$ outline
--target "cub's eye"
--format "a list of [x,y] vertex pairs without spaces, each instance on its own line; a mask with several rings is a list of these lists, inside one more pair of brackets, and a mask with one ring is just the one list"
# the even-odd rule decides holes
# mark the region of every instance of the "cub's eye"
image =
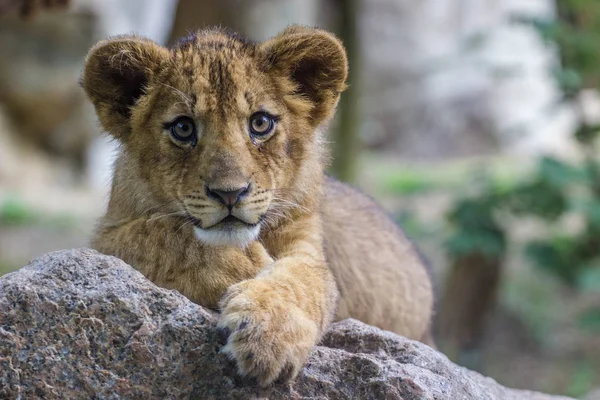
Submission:
[[191,118],[187,117],[180,117],[170,124],[170,131],[173,137],[177,140],[187,142],[195,139],[196,135],[196,128],[194,122]]
[[274,117],[265,112],[257,112],[250,117],[250,131],[252,135],[259,137],[263,137],[269,134],[273,129],[276,121]]

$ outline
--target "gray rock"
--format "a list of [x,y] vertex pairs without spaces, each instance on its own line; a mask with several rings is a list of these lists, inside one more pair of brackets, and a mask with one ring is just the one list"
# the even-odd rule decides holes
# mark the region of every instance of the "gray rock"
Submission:
[[507,389],[490,379],[453,364],[443,355],[424,345],[351,319],[333,325],[320,346],[315,348],[306,366],[293,384],[279,384],[262,390],[252,382],[236,375],[235,366],[220,352],[221,340],[216,327],[217,314],[192,303],[177,292],[156,287],[138,272],[118,259],[102,255],[92,250],[83,249],[56,252],[45,255],[18,271],[0,278],[0,399],[64,398],[103,399],[131,398],[142,399],[255,399],[259,398],[284,399],[545,399],[559,398],[530,392]]

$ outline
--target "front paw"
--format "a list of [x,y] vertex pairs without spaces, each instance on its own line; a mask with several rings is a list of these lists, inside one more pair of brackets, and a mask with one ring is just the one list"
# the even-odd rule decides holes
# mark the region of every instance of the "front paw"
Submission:
[[222,350],[237,363],[238,370],[241,375],[255,377],[262,386],[266,386],[278,379],[287,380],[294,378],[301,369],[318,338],[318,329],[316,323],[308,317],[298,306],[287,287],[260,278],[242,282],[231,287],[221,301],[222,314],[217,326],[227,335],[226,344]]

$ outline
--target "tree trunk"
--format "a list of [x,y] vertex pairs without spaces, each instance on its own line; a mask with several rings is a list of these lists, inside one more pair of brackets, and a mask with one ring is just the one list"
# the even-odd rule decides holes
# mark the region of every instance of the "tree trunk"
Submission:
[[478,346],[484,329],[486,318],[494,308],[501,276],[502,264],[502,257],[489,257],[479,254],[471,254],[466,256],[457,257],[452,264],[449,275],[446,280],[444,293],[440,304],[436,327],[437,334],[436,339],[439,348],[452,359],[458,360],[464,352]]
[[209,26],[218,25],[222,23],[222,10],[219,6],[219,0],[179,0],[178,3],[170,36],[168,43],[173,44],[180,38],[186,36],[191,32]]
[[347,182],[355,181],[357,160],[360,149],[359,126],[360,119],[359,112],[360,69],[360,48],[358,26],[358,0],[338,0],[340,14],[338,32],[346,48],[350,68],[348,80],[348,88],[341,97],[337,114],[336,129],[332,132],[333,152],[333,161],[331,172],[340,179]]

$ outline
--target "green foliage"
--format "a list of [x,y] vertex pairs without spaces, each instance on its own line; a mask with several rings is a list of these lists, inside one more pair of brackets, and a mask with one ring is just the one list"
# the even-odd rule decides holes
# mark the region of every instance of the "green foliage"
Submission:
[[593,264],[590,268],[585,269],[577,278],[577,284],[580,289],[585,292],[591,292],[600,293],[600,260],[595,260]]
[[496,207],[497,197],[492,195],[488,195],[480,198],[464,200],[458,203],[449,216],[450,222],[457,227],[456,231],[447,242],[447,247],[450,253],[456,256],[463,256],[476,253],[491,257],[501,257],[505,250],[506,244],[505,234],[499,226],[493,214]]
[[388,192],[403,194],[413,194],[422,193],[431,190],[435,185],[435,183],[420,174],[407,171],[402,171],[390,176],[385,182],[385,188]]
[[576,140],[584,145],[591,145],[597,136],[600,131],[600,125],[595,124],[591,125],[583,124],[575,131],[574,136]]
[[569,285],[578,286],[580,281],[579,276],[596,265],[595,260],[600,257],[600,192],[596,192],[597,179],[590,169],[597,168],[587,163],[583,165],[571,165],[556,159],[545,157],[540,160],[534,176],[520,183],[497,190],[498,186],[490,183],[476,196],[459,201],[448,216],[449,221],[455,227],[454,232],[447,243],[450,254],[455,257],[476,253],[499,257],[504,253],[506,246],[506,235],[499,216],[508,214],[519,217],[536,217],[551,224],[568,213],[578,213],[587,223],[583,231],[567,236],[550,237],[526,244],[526,255],[543,270],[553,274]]
[[[464,165],[454,165],[441,171],[436,168],[421,168],[413,166],[406,167],[399,167],[395,165],[393,168],[386,165],[384,168],[378,168],[375,172],[380,183],[380,190],[386,194],[393,195],[417,195],[439,191],[443,192],[460,189],[464,186],[464,178],[467,171]],[[499,171],[494,171],[497,176]],[[499,178],[495,179],[499,182]]]
[[600,332],[600,308],[593,308],[586,311],[580,315],[579,319],[579,323],[582,330],[587,331],[593,334],[596,334]]
[[18,197],[8,197],[4,199],[0,199],[0,226],[11,227],[30,225],[36,225],[49,227],[55,230],[70,230],[78,225],[78,219],[73,215],[66,213],[44,213],[34,209],[28,204]]
[[600,2],[587,0],[557,0],[558,18],[554,20],[548,20],[532,18],[522,18],[521,21],[531,25],[549,45],[555,46],[559,51],[562,66],[553,71],[556,80],[567,99],[573,98],[582,88],[597,88],[600,81],[599,61],[597,56],[600,52]]
[[21,225],[26,224],[32,221],[35,217],[31,211],[23,202],[18,199],[9,198],[0,204],[0,223],[6,225]]
[[526,245],[526,253],[540,268],[557,276],[566,282],[572,285],[576,283],[581,264],[574,266],[572,261],[577,250],[577,243],[570,238],[566,237],[559,237],[545,241],[535,241]]
[[595,376],[594,369],[588,362],[582,361],[575,368],[572,373],[570,382],[566,392],[567,396],[580,397],[590,392],[593,388],[594,376]]
[[515,187],[505,195],[505,199],[511,211],[517,214],[529,214],[550,220],[555,220],[567,210],[568,206],[568,200],[564,192],[565,187],[581,179],[582,175],[581,171],[558,160],[550,158],[543,158],[540,162],[537,176],[530,182],[526,182]]
[[[568,285],[584,290],[600,290],[600,180],[600,161],[594,151],[600,130],[600,125],[585,120],[581,111],[579,125],[573,134],[573,138],[580,146],[582,156],[581,161],[572,164],[550,157],[541,158],[535,175],[500,192],[490,185],[478,195],[458,202],[448,218],[456,230],[448,242],[449,252],[456,257],[476,252],[498,256],[504,251],[505,235],[498,213],[509,213],[520,218],[534,217],[546,222],[549,226],[569,214],[577,214],[584,222],[584,228],[577,232],[544,238],[526,244],[526,254],[542,270],[552,274]],[[600,2],[584,0],[558,0],[558,18],[554,20],[521,18],[519,22],[528,24],[536,30],[547,44],[558,50],[561,63],[553,72],[557,85],[562,91],[564,101],[574,101],[585,88],[599,88],[600,84]],[[578,102],[573,102],[574,107],[578,107]]]
[[412,239],[422,237],[424,234],[424,228],[421,222],[414,214],[409,212],[403,211],[397,215],[395,219],[399,225],[403,227],[403,229],[409,238],[410,237]]

